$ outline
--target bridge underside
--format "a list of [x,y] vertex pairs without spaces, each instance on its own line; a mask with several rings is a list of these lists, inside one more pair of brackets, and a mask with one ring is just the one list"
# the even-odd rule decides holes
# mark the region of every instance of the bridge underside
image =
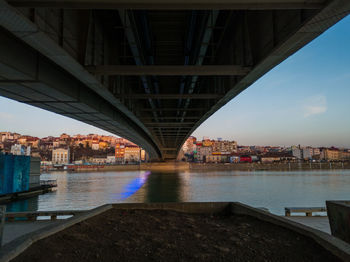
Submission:
[[153,159],[174,159],[186,138],[207,118],[272,68],[312,40],[349,13],[350,1],[344,0],[325,1],[321,0],[305,1],[256,1],[220,0],[216,1],[202,0],[150,0],[144,1],[124,0],[35,0],[0,0],[0,95],[70,117],[101,128],[126,138],[145,148]]

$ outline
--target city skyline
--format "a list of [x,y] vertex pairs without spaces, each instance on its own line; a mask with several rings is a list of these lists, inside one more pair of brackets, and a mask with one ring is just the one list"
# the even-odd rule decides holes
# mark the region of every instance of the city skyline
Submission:
[[[113,136],[107,136],[95,134],[83,135],[71,135],[64,133],[57,137],[50,136],[42,138],[27,136],[16,133],[0,132],[0,152],[9,153],[15,155],[28,155],[36,157],[40,157],[43,165],[48,166],[55,164],[65,165],[74,164],[70,168],[74,168],[75,164],[81,165],[98,164],[116,164],[137,163],[141,161],[148,161],[148,156],[145,150],[127,140]],[[206,163],[249,163],[261,161],[261,163],[272,163],[290,161],[295,162],[296,160],[305,161],[350,161],[350,149],[344,148],[334,148],[299,146],[282,147],[278,146],[256,146],[238,145],[237,141],[232,140],[212,139],[205,137],[201,140],[191,136],[186,141],[177,155],[177,160],[189,162]]]
[[[87,134],[79,133],[72,133],[64,132],[60,134],[56,135],[49,135],[40,137],[40,136],[26,134],[17,132],[13,132],[6,130],[0,130],[0,145],[1,143],[1,134],[6,133],[18,134],[20,138],[21,137],[29,137],[36,138],[40,140],[49,138],[52,139],[59,139],[63,136],[67,136],[73,138],[94,137],[94,139],[98,138],[103,140],[103,137],[107,138],[108,137],[112,137],[112,139],[121,139],[125,141],[125,143],[129,143],[133,144],[132,141],[120,137],[111,133],[106,132],[106,134],[92,133],[85,133]],[[321,148],[325,146],[312,146],[308,144],[303,144],[277,145],[270,145],[248,144],[243,144],[239,143],[236,139],[225,139],[221,137],[211,137],[207,136],[197,137],[191,134],[184,143],[189,140],[193,138],[198,141],[203,141],[207,140],[212,141],[231,141],[236,142],[238,146],[247,147],[278,147],[282,148],[299,147],[297,146],[306,147],[310,147]],[[337,148],[336,146],[332,145],[324,148]],[[342,147],[341,145],[340,149],[346,149],[349,147]],[[97,131],[99,131],[97,127]]]
[[[292,145],[303,144],[313,146],[325,146],[350,147],[350,122],[348,121],[350,89],[348,88],[350,77],[350,55],[347,51],[350,44],[350,17],[347,17],[272,70],[214,114],[197,129],[192,135],[198,137],[209,136],[214,138],[221,137],[225,139],[237,140],[240,144],[253,145]],[[95,133],[110,135],[116,135],[71,119],[1,97],[0,98],[0,113],[1,129],[36,136],[58,135],[63,132],[84,134]]]

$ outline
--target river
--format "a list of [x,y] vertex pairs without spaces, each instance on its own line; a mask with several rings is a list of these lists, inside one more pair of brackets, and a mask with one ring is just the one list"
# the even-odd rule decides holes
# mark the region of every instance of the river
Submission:
[[42,195],[25,200],[15,202],[7,205],[7,211],[90,209],[108,203],[162,202],[193,202],[216,201],[238,201],[256,207],[263,207],[268,208],[270,212],[280,215],[284,214],[284,207],[291,206],[325,206],[325,200],[341,200],[350,198],[350,170],[329,170],[325,171],[306,171],[284,172],[259,171],[253,172],[232,171],[204,172],[169,172],[165,173],[145,171],[111,172],[94,172],[78,173],[56,172],[41,175],[42,180],[57,179],[58,188],[53,192]]

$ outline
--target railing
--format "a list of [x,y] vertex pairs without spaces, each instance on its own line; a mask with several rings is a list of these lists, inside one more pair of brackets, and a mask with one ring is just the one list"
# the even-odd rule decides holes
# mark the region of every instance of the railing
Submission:
[[44,186],[57,187],[57,180],[40,180],[40,186]]
[[315,212],[325,212],[327,211],[326,207],[286,207],[285,210],[285,216],[291,216],[291,213],[305,213],[307,217],[308,216],[312,216],[312,213]]
[[77,210],[71,211],[73,210],[68,211],[62,210],[64,211],[41,211],[21,212],[7,212],[5,216],[8,222],[13,222],[17,218],[25,219],[29,221],[33,221],[37,220],[38,217],[50,217],[51,220],[55,220],[58,219],[58,216],[72,216],[80,214],[86,212],[86,210]]

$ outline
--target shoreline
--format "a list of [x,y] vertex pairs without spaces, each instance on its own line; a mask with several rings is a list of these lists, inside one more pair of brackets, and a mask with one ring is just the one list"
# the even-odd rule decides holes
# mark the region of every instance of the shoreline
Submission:
[[344,162],[322,163],[200,163],[178,162],[172,162],[166,163],[143,163],[139,165],[109,165],[99,166],[95,165],[94,168],[89,167],[76,169],[77,170],[59,170],[41,171],[46,173],[67,171],[71,173],[80,172],[93,172],[116,171],[198,171],[202,172],[217,171],[285,171],[300,171],[345,170],[350,170],[350,162],[342,163]]
[[193,162],[190,167],[190,171],[221,171],[225,170],[248,171],[306,171],[329,170],[343,170],[350,169],[350,163],[342,163],[338,162],[332,163],[323,163],[231,163],[216,164],[206,163],[202,163],[198,164]]

